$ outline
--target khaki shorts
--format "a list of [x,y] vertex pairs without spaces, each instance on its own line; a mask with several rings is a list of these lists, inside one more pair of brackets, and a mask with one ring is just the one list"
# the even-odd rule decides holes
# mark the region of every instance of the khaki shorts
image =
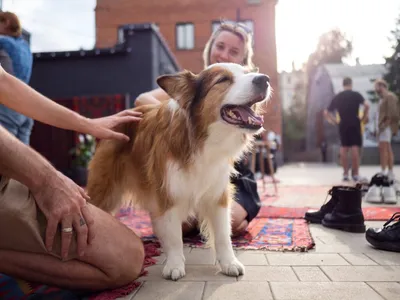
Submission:
[[[60,228],[58,230],[54,242],[53,249],[51,253],[47,251],[44,241],[46,226],[46,218],[37,205],[28,188],[19,182],[0,175],[0,250],[11,250],[21,252],[26,252],[51,255],[60,258],[61,240]],[[76,239],[74,235],[71,242],[69,259],[76,258]]]

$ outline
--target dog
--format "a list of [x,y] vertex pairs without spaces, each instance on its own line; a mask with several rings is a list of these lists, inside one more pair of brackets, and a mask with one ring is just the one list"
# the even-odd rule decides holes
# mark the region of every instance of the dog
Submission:
[[263,131],[263,118],[258,114],[264,112],[262,107],[267,103],[270,94],[269,79],[267,75],[249,72],[241,65],[230,63],[216,63],[196,75],[186,70],[172,75],[164,75],[157,78],[157,83],[172,99],[161,104],[144,105],[133,109],[143,112],[141,121],[122,125],[117,130],[124,133],[130,137],[130,142],[104,140],[100,142],[90,163],[87,188],[91,203],[104,210],[113,214],[122,206],[131,205],[138,205],[149,212],[154,232],[160,241],[167,258],[162,274],[165,279],[177,280],[185,276],[185,260],[183,252],[182,225],[189,217],[195,217],[200,225],[200,231],[214,251],[222,273],[231,276],[244,275],[244,267],[235,256],[231,242],[231,221],[230,204],[233,199],[234,191],[230,183],[230,176],[234,176],[233,162],[242,157],[250,148],[255,135]]

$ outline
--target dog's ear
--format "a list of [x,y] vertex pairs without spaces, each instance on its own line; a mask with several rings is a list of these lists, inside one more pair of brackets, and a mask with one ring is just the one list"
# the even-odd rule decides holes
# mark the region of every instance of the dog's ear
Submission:
[[157,78],[157,84],[172,98],[179,102],[183,99],[186,99],[191,96],[195,92],[196,86],[196,75],[189,71],[185,70],[176,74],[163,75]]

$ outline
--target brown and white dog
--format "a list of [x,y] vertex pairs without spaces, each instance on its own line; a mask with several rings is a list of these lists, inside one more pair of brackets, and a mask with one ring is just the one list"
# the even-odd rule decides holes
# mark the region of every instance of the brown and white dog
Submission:
[[231,242],[230,205],[233,195],[229,177],[234,173],[233,162],[241,157],[250,146],[254,135],[263,131],[263,118],[256,114],[261,112],[260,107],[268,98],[270,88],[268,76],[257,73],[249,73],[240,65],[228,63],[219,63],[211,66],[196,75],[186,71],[173,75],[165,75],[158,78],[157,83],[172,99],[159,105],[147,105],[134,109],[143,112],[142,121],[124,125],[118,130],[130,136],[130,143],[111,140],[100,141],[89,167],[88,191],[92,203],[104,210],[113,213],[123,205],[132,204],[139,205],[150,213],[154,232],[159,239],[167,258],[162,274],[165,278],[177,280],[185,276],[185,260],[183,252],[182,223],[190,216],[195,216],[201,225],[201,232],[215,250],[217,259],[224,275],[237,276],[244,274],[244,267],[235,257]]

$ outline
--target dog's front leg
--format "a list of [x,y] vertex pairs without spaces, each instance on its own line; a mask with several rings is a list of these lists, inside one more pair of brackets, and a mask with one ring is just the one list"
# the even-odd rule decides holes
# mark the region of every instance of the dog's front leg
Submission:
[[152,219],[153,227],[154,232],[160,241],[162,247],[167,259],[162,274],[164,278],[171,279],[175,281],[185,276],[185,258],[183,252],[182,227],[182,221],[178,208],[172,208],[165,212],[162,216]]
[[229,276],[236,276],[243,275],[245,269],[243,265],[236,257],[233,250],[231,239],[231,211],[227,204],[229,195],[226,191],[217,205],[213,211],[209,220],[211,223],[211,227],[214,232],[215,249],[216,253],[216,258],[220,266],[223,273]]

